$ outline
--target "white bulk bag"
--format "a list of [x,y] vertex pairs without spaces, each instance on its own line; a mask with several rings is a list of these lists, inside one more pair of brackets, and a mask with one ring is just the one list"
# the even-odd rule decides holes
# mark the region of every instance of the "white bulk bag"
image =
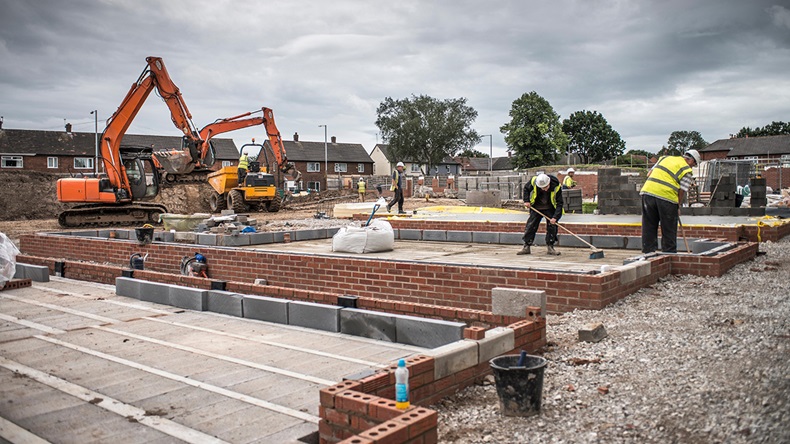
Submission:
[[333,237],[332,248],[333,252],[364,253],[372,253],[377,252],[390,251],[394,249],[394,232],[389,222],[381,219],[375,219],[371,221],[370,225],[361,227],[354,225],[349,225],[341,228]]

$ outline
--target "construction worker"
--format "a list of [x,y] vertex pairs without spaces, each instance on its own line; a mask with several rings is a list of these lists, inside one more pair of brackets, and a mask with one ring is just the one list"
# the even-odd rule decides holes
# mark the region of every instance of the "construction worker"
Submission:
[[246,152],[242,152],[238,162],[237,170],[238,176],[238,181],[239,187],[243,185],[249,167],[249,163],[248,156]]
[[361,177],[360,178],[357,185],[358,185],[358,190],[360,202],[364,202],[365,200],[366,186],[365,180]]
[[398,162],[396,166],[396,170],[393,172],[392,177],[391,191],[395,193],[393,198],[387,205],[388,212],[390,212],[392,207],[396,204],[398,205],[398,214],[405,214],[403,207],[404,200],[403,191],[403,172],[404,166],[403,162]]
[[563,205],[560,181],[557,177],[543,174],[533,177],[524,187],[523,194],[524,207],[531,212],[525,228],[523,249],[519,251],[517,255],[531,254],[530,248],[534,241],[535,236],[543,216],[532,210],[537,210],[547,216],[546,235],[547,255],[561,255],[553,246],[557,241],[558,227],[557,223],[562,216]]
[[562,183],[562,189],[571,189],[576,187],[577,186],[577,182],[573,179],[575,172],[576,171],[572,168],[568,168],[567,172],[565,173],[567,174]]
[[692,167],[698,165],[701,160],[699,152],[693,149],[688,151],[682,156],[662,156],[649,172],[647,179],[640,192],[642,199],[642,253],[653,253],[657,248],[657,238],[658,226],[661,226],[662,239],[661,246],[664,253],[677,253],[677,228],[680,210],[680,205],[693,181]]

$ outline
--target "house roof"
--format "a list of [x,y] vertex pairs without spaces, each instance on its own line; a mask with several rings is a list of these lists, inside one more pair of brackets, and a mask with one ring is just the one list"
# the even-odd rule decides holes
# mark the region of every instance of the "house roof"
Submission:
[[772,154],[776,155],[783,154],[790,154],[790,135],[776,135],[778,136],[755,137],[722,139],[716,141],[700,151],[703,152],[710,152],[725,151],[729,157],[755,156]]
[[353,143],[326,143],[326,155],[324,142],[315,142],[283,140],[288,160],[294,162],[298,161],[305,162],[315,162],[327,160],[327,161],[345,163],[373,163],[373,161],[365,149],[361,144]]
[[[397,161],[401,161],[405,163],[418,163],[413,159],[408,158],[396,160],[390,153],[388,148],[388,144],[378,144],[374,147],[374,151],[377,147],[381,151],[390,163],[396,163]],[[460,162],[453,158],[448,156],[446,156],[439,165],[460,165]]]
[[465,170],[472,171],[488,171],[490,166],[493,171],[494,170],[500,171],[505,170],[513,170],[512,162],[510,157],[499,157],[493,158],[493,164],[490,165],[489,158],[485,157],[484,158],[466,157],[457,157],[456,159],[462,166]]
[[[95,133],[81,133],[77,132],[29,130],[11,129],[2,129],[0,133],[0,153],[31,155],[46,155],[93,156],[95,152]],[[126,134],[122,141],[122,146],[152,146],[156,149],[181,148],[181,136],[161,136]],[[224,160],[237,159],[239,155],[238,151],[232,139],[214,138],[212,139],[217,155],[217,159]]]

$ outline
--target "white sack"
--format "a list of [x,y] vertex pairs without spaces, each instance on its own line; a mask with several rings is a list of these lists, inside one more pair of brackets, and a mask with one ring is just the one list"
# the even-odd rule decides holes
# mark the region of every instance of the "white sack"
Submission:
[[0,233],[0,289],[4,286],[6,282],[12,280],[16,272],[16,257],[19,251],[12,241],[3,233]]
[[361,227],[354,225],[349,225],[341,228],[333,237],[333,241],[332,246],[333,252],[366,253],[389,251],[394,250],[394,232],[389,222],[381,219],[373,219],[368,227]]

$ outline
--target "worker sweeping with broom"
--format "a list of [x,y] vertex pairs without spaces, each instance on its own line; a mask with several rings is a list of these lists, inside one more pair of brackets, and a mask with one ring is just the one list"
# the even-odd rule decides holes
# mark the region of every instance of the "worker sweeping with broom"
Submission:
[[524,206],[530,213],[525,229],[523,249],[519,251],[517,255],[531,254],[531,247],[543,216],[547,219],[546,234],[547,255],[561,255],[553,246],[557,241],[558,227],[557,223],[562,216],[563,205],[560,181],[557,177],[544,174],[540,174],[534,177],[524,186],[523,195]]

